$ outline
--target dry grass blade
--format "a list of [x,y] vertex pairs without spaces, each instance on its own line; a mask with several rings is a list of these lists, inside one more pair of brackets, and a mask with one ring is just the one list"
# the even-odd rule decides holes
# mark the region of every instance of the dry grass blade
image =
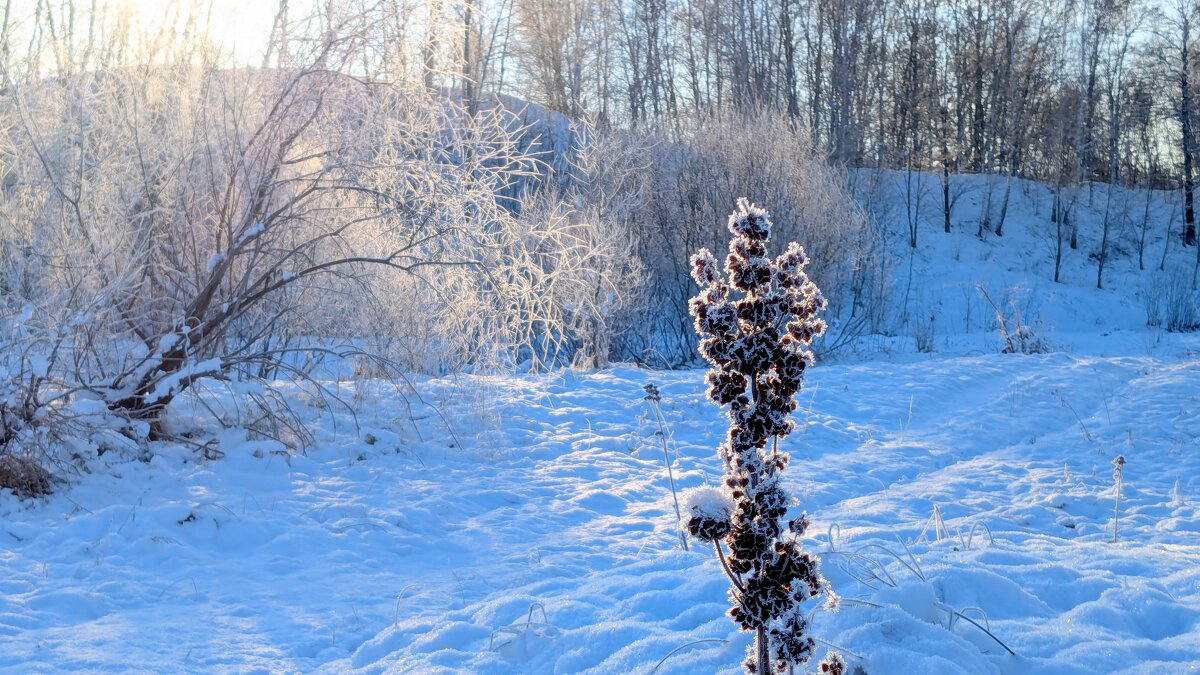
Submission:
[[[525,623],[516,623],[496,629],[492,633],[489,639],[488,651],[495,651],[511,644],[517,638],[531,633],[536,637],[552,638],[557,637],[559,631],[556,627],[549,623],[547,614],[544,606],[541,602],[535,602],[530,605]],[[503,634],[512,635],[514,638],[497,645],[495,641],[497,636]],[[534,613],[540,609],[542,616],[542,622],[533,621]]]
[[718,638],[703,638],[683,644],[675,648],[660,660],[649,672],[652,675],[657,672],[660,667],[671,657],[689,647],[700,644],[711,643],[727,643],[729,640]]
[[660,407],[660,392],[654,384],[647,384],[645,388],[647,394],[645,398],[654,412],[656,421],[659,429],[657,434],[661,442],[664,459],[676,517],[680,543],[684,551],[689,550],[686,534],[684,528],[678,497],[678,493],[673,475],[672,460],[669,450],[667,428],[666,422]]

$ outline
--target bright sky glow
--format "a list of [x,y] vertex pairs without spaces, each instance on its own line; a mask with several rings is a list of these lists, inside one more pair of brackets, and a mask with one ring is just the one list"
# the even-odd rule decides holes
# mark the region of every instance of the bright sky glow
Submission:
[[[186,11],[189,6],[194,6],[200,15],[208,14],[210,41],[230,51],[236,63],[256,65],[260,62],[268,41],[273,23],[279,4],[279,0],[178,0],[181,11]],[[176,2],[172,0],[122,0],[135,9],[143,26],[159,25]],[[307,4],[292,0],[292,6]]]

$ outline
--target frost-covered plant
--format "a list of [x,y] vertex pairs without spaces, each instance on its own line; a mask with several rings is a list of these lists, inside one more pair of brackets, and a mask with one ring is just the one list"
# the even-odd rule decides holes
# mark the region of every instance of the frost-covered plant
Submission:
[[780,482],[790,457],[778,449],[778,442],[793,430],[794,398],[814,357],[808,345],[827,327],[817,313],[826,308],[826,299],[804,271],[808,258],[802,246],[792,242],[784,253],[773,260],[766,255],[771,226],[768,212],[741,199],[727,224],[733,236],[723,270],[707,248],[692,256],[692,274],[702,291],[689,302],[702,356],[710,363],[708,396],[721,406],[728,406],[729,432],[718,453],[725,467],[724,487],[690,492],[686,500],[690,518],[687,524],[690,534],[713,544],[732,585],[730,614],[742,630],[755,632],[755,643],[744,666],[751,673],[773,673],[801,666],[809,660],[815,647],[802,606],[805,601],[824,594],[833,599],[826,582],[819,574],[817,561],[801,547],[800,538],[810,523],[805,513],[785,522],[789,500]]
[[[977,284],[976,288],[995,312],[995,325],[1003,343],[1002,354],[1040,354],[1050,352],[1050,347],[1041,336],[1024,317],[1018,303],[1019,294],[1023,290],[1017,287],[1006,290],[1006,301],[998,304],[992,299],[982,284]],[[1004,309],[1001,305],[1007,305],[1009,309]]]
[[1123,484],[1123,471],[1126,461],[1122,454],[1113,459],[1114,472],[1115,490],[1114,513],[1114,543],[1119,540],[1119,519],[1120,515],[1119,508],[1120,501]]
[[44,467],[33,458],[27,455],[12,455],[0,449],[0,489],[8,489],[20,497],[36,497],[45,495],[50,493],[52,489],[52,476]]
[[649,404],[653,411],[659,427],[658,435],[660,439],[677,521],[680,527],[679,534],[682,550],[688,550],[687,540],[683,528],[678,495],[672,469],[672,459],[668,449],[666,423],[660,407],[661,393],[657,386],[652,383],[648,383],[643,387],[647,394],[644,398]]
[[1147,325],[1154,327],[1162,327],[1171,332],[1187,332],[1200,328],[1200,297],[1187,279],[1185,271],[1180,269],[1174,269],[1169,271],[1153,274],[1148,278],[1142,294],[1147,316]]

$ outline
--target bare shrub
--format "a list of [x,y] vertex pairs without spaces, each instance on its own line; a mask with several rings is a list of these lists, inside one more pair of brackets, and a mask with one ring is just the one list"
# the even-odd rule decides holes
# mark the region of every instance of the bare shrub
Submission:
[[998,303],[993,300],[983,285],[979,283],[976,287],[983,298],[991,307],[994,313],[994,325],[1002,340],[1002,353],[1038,354],[1050,352],[1050,347],[1039,330],[1035,328],[1036,318],[1029,318],[1028,311],[1021,308],[1020,299],[1025,293],[1023,289],[1017,287],[1006,289],[1004,298]]
[[16,455],[0,452],[0,489],[8,489],[20,497],[38,497],[47,495],[52,491],[51,474],[42,465],[29,455]]
[[[0,152],[4,157],[0,252],[4,256],[3,301],[10,307],[55,307],[57,324],[21,338],[33,354],[56,354],[58,391],[93,395],[127,420],[130,437],[157,437],[164,408],[202,380],[308,378],[314,364],[379,347],[383,370],[451,371],[554,362],[555,345],[569,343],[591,363],[603,363],[625,286],[619,276],[632,270],[628,239],[592,205],[575,206],[548,195],[523,208],[509,200],[513,184],[532,174],[519,121],[501,105],[457,99],[414,80],[371,77],[386,72],[367,40],[370,13],[343,12],[330,5],[300,20],[291,41],[272,44],[274,68],[231,68],[207,45],[147,39],[119,52],[86,52],[63,36],[53,68],[33,54],[6,63],[0,109]],[[124,30],[99,18],[96,34]]]
[[925,313],[921,313],[914,321],[913,328],[913,335],[918,352],[923,353],[931,353],[935,351],[936,345],[936,311],[928,312],[928,319],[925,318]]
[[847,192],[845,174],[823,163],[803,125],[777,112],[762,110],[739,113],[725,112],[682,126],[673,138],[651,132],[604,132],[604,140],[590,146],[591,162],[616,167],[595,182],[606,197],[623,199],[619,207],[609,209],[611,222],[624,222],[635,241],[637,257],[645,267],[643,320],[638,330],[622,333],[614,346],[622,358],[672,366],[692,361],[696,342],[687,312],[690,273],[682,262],[692,250],[721,246],[730,194],[742,194],[759,203],[770,203],[778,237],[806,241],[814,261],[810,274],[829,294],[835,337],[826,340],[827,349],[841,342],[842,335],[863,329],[872,319],[869,309],[883,304],[874,296],[885,287],[876,277],[882,272],[875,256],[877,242],[864,214]]
[[[529,353],[535,364],[565,362],[584,367],[602,367],[608,364],[611,341],[624,313],[637,303],[639,290],[637,286],[641,265],[632,252],[633,244],[622,222],[604,219],[602,207],[589,206],[581,199],[563,203],[544,193],[528,201],[519,218],[521,225],[520,236],[512,239],[498,268],[516,278],[526,279],[530,285],[523,290],[547,320],[545,327],[531,326],[542,331],[542,349]],[[522,341],[530,343],[531,334]]]
[[1173,269],[1150,274],[1141,292],[1148,326],[1164,328],[1172,332],[1185,332],[1200,329],[1200,298],[1189,282],[1186,274],[1180,270]]

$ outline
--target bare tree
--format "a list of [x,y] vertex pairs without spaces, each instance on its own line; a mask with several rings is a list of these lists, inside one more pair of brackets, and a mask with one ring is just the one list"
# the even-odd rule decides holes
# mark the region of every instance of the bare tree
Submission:
[[1194,245],[1196,239],[1194,197],[1195,180],[1194,176],[1195,146],[1192,124],[1195,113],[1193,99],[1192,67],[1193,33],[1197,19],[1195,3],[1184,0],[1174,0],[1162,18],[1160,28],[1155,32],[1161,44],[1160,58],[1168,77],[1174,80],[1174,86],[1177,93],[1175,112],[1180,126],[1180,151],[1183,164],[1182,170],[1184,227],[1182,233],[1184,245]]
[[1097,255],[1097,288],[1103,288],[1103,276],[1109,253],[1109,242],[1113,227],[1113,195],[1120,177],[1121,165],[1121,148],[1120,141],[1123,129],[1127,121],[1126,97],[1129,93],[1126,87],[1125,70],[1132,40],[1140,28],[1140,19],[1143,9],[1133,2],[1108,5],[1108,21],[1119,29],[1106,32],[1102,48],[1097,49],[1097,60],[1102,62],[1101,68],[1105,86],[1104,93],[1108,120],[1106,149],[1108,156],[1107,178],[1109,182],[1107,186],[1102,228],[1102,235]]

